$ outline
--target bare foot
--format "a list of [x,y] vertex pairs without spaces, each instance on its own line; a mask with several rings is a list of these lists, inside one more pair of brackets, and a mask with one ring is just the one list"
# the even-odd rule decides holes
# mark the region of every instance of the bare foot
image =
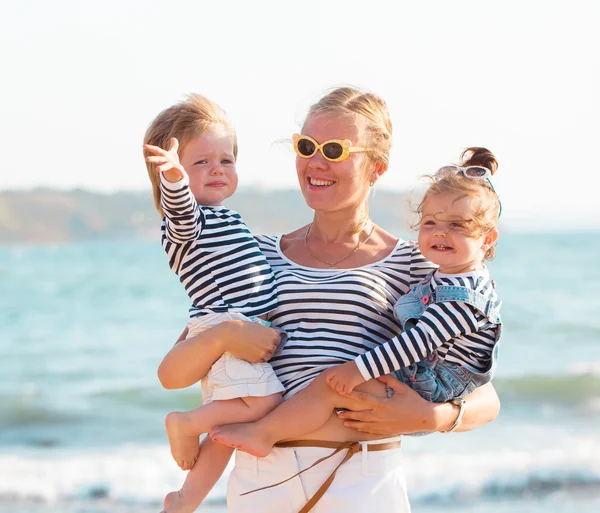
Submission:
[[175,412],[167,414],[166,421],[166,428],[169,440],[172,456],[182,470],[190,470],[193,466],[198,456],[200,448],[198,436],[191,436],[186,433],[184,429],[185,423],[185,413]]
[[259,457],[265,457],[269,455],[273,447],[273,443],[264,433],[260,433],[256,426],[251,423],[240,423],[214,427],[210,430],[209,434],[214,441],[235,448],[252,455]]
[[181,491],[171,492],[167,494],[164,500],[164,508],[160,513],[193,513],[197,508],[199,504],[193,504],[187,503]]

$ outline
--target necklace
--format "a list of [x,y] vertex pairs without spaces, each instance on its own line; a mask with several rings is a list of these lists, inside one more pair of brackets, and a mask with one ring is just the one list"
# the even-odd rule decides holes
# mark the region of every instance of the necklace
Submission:
[[371,237],[373,233],[375,228],[374,224],[369,234],[364,241],[360,241],[360,234],[359,236],[359,240],[355,248],[348,254],[342,258],[334,262],[329,262],[321,258],[311,251],[308,245],[308,238],[310,231],[312,227],[312,222],[308,228],[305,235],[304,240],[304,245],[309,254],[321,262],[328,265],[331,268],[336,268],[336,265],[343,261],[347,259],[359,250],[363,244],[365,244]]

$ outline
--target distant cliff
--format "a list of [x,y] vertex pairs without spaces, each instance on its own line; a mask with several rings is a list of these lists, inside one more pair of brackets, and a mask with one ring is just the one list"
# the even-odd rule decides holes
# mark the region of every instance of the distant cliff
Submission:
[[[110,194],[97,193],[79,189],[68,191],[45,189],[36,189],[29,191],[12,191],[0,192],[0,243],[4,245],[27,243],[60,243],[103,238],[154,239],[158,238],[159,215],[154,209],[151,192],[121,192]],[[240,212],[251,230],[257,233],[283,233],[311,221],[312,212],[306,205],[298,190],[274,190],[240,189],[232,199],[225,201],[228,207]],[[408,211],[408,198],[406,194],[386,191],[377,191],[376,196],[370,200],[370,215],[380,225],[393,232],[406,232]]]

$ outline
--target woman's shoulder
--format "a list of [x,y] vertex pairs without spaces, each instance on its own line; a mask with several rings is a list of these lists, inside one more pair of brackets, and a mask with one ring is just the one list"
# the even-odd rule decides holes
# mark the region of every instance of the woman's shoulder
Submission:
[[416,241],[409,240],[405,240],[401,238],[394,238],[394,243],[389,245],[392,249],[389,253],[389,258],[385,260],[391,260],[397,262],[398,260],[405,261],[408,265],[414,259],[419,257],[421,255]]
[[386,260],[381,265],[389,270],[393,270],[403,275],[407,275],[411,283],[415,283],[421,280],[438,267],[423,256],[416,241],[408,240],[398,239],[395,247]]
[[253,236],[257,243],[261,251],[267,256],[270,254],[275,255],[278,253],[277,249],[278,245],[278,240],[280,236],[274,235],[258,234],[254,234]]

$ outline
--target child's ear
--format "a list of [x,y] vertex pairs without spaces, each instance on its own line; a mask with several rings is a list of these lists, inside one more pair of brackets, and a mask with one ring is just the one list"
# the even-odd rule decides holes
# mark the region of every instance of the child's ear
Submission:
[[491,246],[497,241],[499,234],[498,230],[494,228],[487,233],[484,240],[484,245],[488,246],[489,247]]

